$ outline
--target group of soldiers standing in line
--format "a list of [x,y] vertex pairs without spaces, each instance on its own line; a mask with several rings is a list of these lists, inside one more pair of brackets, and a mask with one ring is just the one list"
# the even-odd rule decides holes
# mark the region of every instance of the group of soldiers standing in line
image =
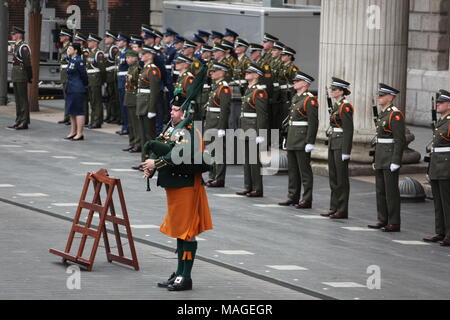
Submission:
[[[168,121],[171,102],[175,96],[185,97],[197,74],[206,65],[208,69],[208,78],[195,102],[194,119],[202,121],[204,129],[217,129],[217,138],[224,138],[228,129],[233,92],[239,92],[242,97],[240,128],[256,130],[257,134],[253,141],[245,139],[244,190],[237,195],[251,197],[263,197],[263,183],[259,157],[256,164],[250,164],[248,152],[252,142],[259,146],[266,142],[260,130],[279,130],[287,132],[285,145],[288,155],[289,189],[287,201],[278,203],[282,206],[294,206],[300,209],[311,209],[313,198],[313,175],[311,167],[311,154],[315,146],[318,127],[318,99],[309,90],[314,78],[298,69],[294,64],[296,52],[268,33],[264,33],[263,44],[249,43],[227,28],[225,34],[200,30],[189,41],[170,28],[164,33],[143,24],[139,35],[116,34],[108,30],[104,35],[105,48],[102,52],[98,46],[103,39],[91,33],[88,38],[79,33],[73,34],[73,41],[88,45],[83,54],[89,80],[89,101],[91,105],[90,129],[100,128],[103,122],[102,85],[106,82],[107,104],[107,122],[122,123],[121,135],[129,134],[129,147],[123,151],[141,152],[143,162],[147,157],[142,146],[162,132],[164,123]],[[376,134],[374,160],[378,222],[368,228],[381,229],[385,232],[400,232],[400,195],[398,184],[403,152],[406,146],[404,115],[393,103],[400,91],[380,82],[377,103],[383,109],[376,117]],[[353,117],[355,110],[347,98],[350,93],[350,82],[332,76],[331,93],[336,102],[329,106],[330,128],[328,135],[328,159],[331,194],[330,211],[322,215],[333,219],[347,219],[350,187],[348,169],[353,141]],[[450,245],[450,206],[448,194],[450,187],[449,155],[450,151],[450,93],[442,89],[437,95],[436,104],[441,118],[435,125],[429,176],[432,182],[436,217],[436,236],[423,240]],[[205,184],[212,188],[225,187],[226,163],[215,163]],[[60,34],[63,47],[61,53],[61,79],[64,84],[65,51],[71,40],[72,35],[69,30],[62,30]],[[18,65],[27,70],[23,61],[27,50],[22,46],[16,57]],[[24,120],[15,124],[17,130],[24,125]],[[134,169],[143,170],[141,163]],[[89,111],[86,103],[86,120]]]

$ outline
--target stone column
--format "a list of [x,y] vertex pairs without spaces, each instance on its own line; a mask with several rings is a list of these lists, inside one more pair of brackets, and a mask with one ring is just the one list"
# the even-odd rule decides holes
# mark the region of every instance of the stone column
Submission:
[[364,164],[372,163],[372,159],[369,155],[370,143],[375,133],[375,127],[372,116],[372,99],[376,93],[379,81],[385,83],[401,90],[401,94],[397,97],[395,103],[401,110],[405,111],[406,80],[408,43],[409,5],[409,0],[322,0],[319,81],[320,119],[319,139],[313,157],[318,160],[327,160],[327,148],[321,141],[325,141],[325,133],[329,125],[329,117],[325,95],[325,86],[329,86],[332,75],[350,81],[352,94],[348,98],[353,104],[355,108],[354,121],[355,126],[354,143],[351,161]]

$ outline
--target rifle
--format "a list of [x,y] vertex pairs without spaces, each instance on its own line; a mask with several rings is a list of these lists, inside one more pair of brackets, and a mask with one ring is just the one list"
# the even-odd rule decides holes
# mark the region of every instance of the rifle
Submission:
[[[372,104],[373,120],[375,124],[376,127],[378,120],[379,113],[378,115],[378,107],[376,103],[374,98],[372,98]],[[372,140],[371,145],[373,148],[376,144],[377,135],[375,133],[375,136]],[[375,150],[371,150],[369,153],[369,156],[374,157],[375,157]]]
[[[439,94],[437,92],[436,96],[436,100],[435,97],[432,97],[431,102],[431,108],[432,120],[431,127],[434,133],[437,123],[437,106],[436,102],[438,98]],[[424,161],[428,163],[432,162],[431,161],[431,155],[432,149],[431,147],[433,140],[432,138],[427,145],[426,147],[426,151],[428,154],[428,155],[424,157]]]
[[[333,111],[333,107],[332,100],[329,94],[327,86],[325,86],[325,91],[327,100],[328,112],[330,116],[332,115]],[[326,137],[328,138],[331,134],[331,129],[332,129],[331,125],[330,125],[326,132]],[[329,141],[327,140],[323,143],[326,145],[330,144],[329,143]]]

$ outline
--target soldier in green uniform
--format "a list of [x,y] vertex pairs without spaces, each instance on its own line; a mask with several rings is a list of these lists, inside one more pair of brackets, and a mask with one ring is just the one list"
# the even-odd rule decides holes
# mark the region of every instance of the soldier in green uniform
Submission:
[[217,31],[212,30],[211,33],[211,39],[213,46],[214,46],[221,43],[224,36],[223,34]]
[[183,55],[187,57],[192,60],[192,64],[191,62],[189,69],[189,72],[196,76],[202,67],[202,63],[196,58],[194,54],[196,49],[196,47],[195,43],[189,40],[185,40],[183,48]]
[[8,128],[19,130],[27,129],[30,122],[27,84],[32,82],[31,51],[27,43],[23,40],[25,32],[22,28],[14,27],[11,33],[12,40],[14,41],[13,48],[13,65],[11,73],[11,80],[13,85],[16,107],[16,119],[14,124]]
[[403,153],[406,144],[404,116],[400,110],[393,105],[394,100],[400,91],[382,83],[379,85],[378,102],[382,109],[377,121],[377,130],[375,154],[376,193],[378,217],[378,223],[367,227],[374,229],[381,229],[385,232],[399,232],[401,223],[400,214],[400,195],[398,183],[399,181],[399,170],[401,166]]
[[217,62],[224,64],[227,64],[226,55],[226,50],[227,50],[223,45],[219,43],[220,44],[215,44],[213,48],[213,53],[214,61]]
[[[288,156],[289,189],[287,201],[278,204],[282,206],[288,206],[295,205],[297,209],[308,209],[312,208],[313,194],[313,174],[311,166],[311,153],[314,148],[319,124],[318,115],[318,103],[317,99],[309,90],[310,84],[314,81],[313,77],[298,70],[293,80],[294,86],[296,93],[292,99],[288,125],[288,133],[286,145]],[[300,198],[302,184],[304,189],[301,203]]]
[[[235,193],[238,195],[250,197],[263,197],[263,181],[261,173],[261,164],[259,154],[259,145],[264,143],[263,130],[267,130],[269,126],[268,109],[268,95],[265,88],[260,81],[264,74],[262,70],[256,65],[252,63],[246,71],[245,79],[248,81],[248,88],[242,98],[242,105],[240,123],[240,127],[245,131],[250,130],[256,130],[256,137],[247,136],[244,141],[245,149],[244,178],[244,183],[245,191]],[[250,148],[250,144],[257,145],[256,152],[256,164],[251,163],[250,158],[254,156],[249,154],[249,150],[254,150],[254,148]]]
[[189,71],[190,66],[194,61],[188,57],[187,57],[182,54],[179,54],[175,61],[175,69],[179,72],[179,76],[175,85],[174,96],[181,94],[185,98],[188,90],[194,79],[194,75]]
[[282,120],[281,116],[282,110],[281,95],[281,91],[279,82],[279,78],[281,70],[283,63],[281,59],[281,55],[285,46],[282,42],[276,41],[272,49],[272,58],[270,64],[270,68],[272,75],[272,83],[273,87],[272,96],[270,100],[271,104],[271,129],[280,130]]
[[267,64],[270,64],[272,59],[272,50],[275,43],[276,42],[280,40],[276,37],[268,33],[265,33],[263,37],[263,46],[264,52],[262,57],[262,61]]
[[158,113],[158,104],[160,92],[161,76],[161,71],[154,63],[154,57],[158,52],[152,47],[144,45],[141,60],[144,64],[144,65],[139,76],[136,100],[136,113],[138,118],[142,155],[142,161],[145,161],[146,157],[143,146],[147,142],[156,138],[156,117]]
[[[64,100],[66,100],[66,96],[67,74],[68,59],[67,50],[72,38],[72,34],[70,30],[62,28],[59,34],[59,40],[62,44],[62,48],[58,51],[58,60],[60,64],[60,81],[63,87]],[[67,112],[67,107],[65,107],[64,119],[57,123],[63,123],[70,124],[70,117]]]
[[211,88],[212,81],[210,75],[210,71],[213,63],[212,54],[214,49],[210,46],[206,44],[202,46],[201,53],[201,60],[203,64],[207,66],[207,77],[204,83],[201,94],[198,95],[196,101],[198,105],[198,109],[200,113],[199,115],[195,117],[195,120],[203,120],[206,113],[205,107],[209,99],[209,95]]
[[249,46],[248,42],[240,38],[238,38],[235,43],[235,51],[237,55],[237,62],[234,67],[232,72],[233,76],[233,80],[232,84],[238,86],[242,96],[247,88],[247,82],[245,79],[245,72],[249,66],[250,66],[251,62],[246,53]]
[[105,47],[105,60],[106,82],[107,102],[106,113],[106,117],[105,122],[108,123],[120,124],[120,109],[118,101],[117,81],[116,76],[116,66],[115,64],[116,58],[119,53],[119,49],[115,42],[117,39],[117,34],[110,31],[106,31],[104,39]]
[[334,219],[348,219],[348,207],[350,188],[348,168],[352,147],[354,126],[353,123],[353,116],[354,110],[352,104],[345,97],[351,94],[349,89],[350,83],[333,76],[331,86],[331,95],[336,101],[330,118],[331,134],[329,137],[328,165],[329,171],[329,179],[331,191],[330,208],[330,212],[320,215]]
[[232,71],[237,63],[237,59],[231,54],[234,54],[233,50],[234,48],[234,43],[226,40],[223,40],[221,44],[226,50],[225,53],[225,57],[224,62],[229,66],[230,70],[230,75],[232,78]]
[[102,39],[98,36],[90,33],[87,42],[88,42],[89,54],[87,57],[87,62],[86,69],[88,74],[89,84],[89,97],[91,108],[91,122],[88,129],[96,129],[101,128],[103,121],[102,86],[104,82],[106,74],[105,73],[105,64],[104,53],[98,47]]
[[437,101],[437,112],[442,115],[434,127],[431,158],[428,175],[431,181],[432,190],[435,208],[435,236],[422,239],[427,242],[439,242],[443,246],[450,246],[450,155],[450,92],[445,90],[439,90]]
[[[74,36],[73,41],[80,44],[80,46],[82,50],[82,56],[84,65],[87,66],[87,58],[89,54],[89,50],[85,47],[87,39],[86,36],[79,32],[76,32]],[[85,126],[86,128],[89,124],[89,92],[86,93],[86,97],[84,100],[83,110],[85,115]]]
[[229,66],[215,62],[212,64],[211,71],[212,86],[208,101],[205,107],[204,133],[205,133],[209,130],[208,135],[213,134],[214,132],[215,139],[222,139],[223,148],[220,150],[214,150],[212,155],[216,160],[211,169],[209,175],[209,179],[207,182],[207,187],[217,188],[221,188],[225,186],[226,166],[226,141],[223,139],[228,128],[228,122],[230,113],[231,95],[231,90],[228,84],[225,80],[226,75],[229,71]]
[[[131,153],[136,153],[141,152],[141,144],[140,135],[138,127],[138,119],[136,111],[137,99],[137,92],[141,68],[139,64],[139,54],[135,51],[131,50],[126,52],[126,61],[129,66],[126,79],[124,105],[127,109],[129,125],[129,136],[129,146],[133,147],[128,151]],[[132,169],[139,169],[139,166],[137,166]]]
[[281,69],[278,75],[278,82],[280,86],[280,98],[282,102],[281,113],[281,119],[285,119],[288,115],[289,110],[291,101],[295,91],[293,87],[292,79],[294,79],[296,72],[299,70],[297,66],[294,65],[296,51],[289,47],[284,47],[281,56],[282,63]]
[[224,40],[230,42],[234,44],[236,40],[239,36],[239,34],[232,30],[228,28],[226,28],[225,31],[224,36],[222,40]]

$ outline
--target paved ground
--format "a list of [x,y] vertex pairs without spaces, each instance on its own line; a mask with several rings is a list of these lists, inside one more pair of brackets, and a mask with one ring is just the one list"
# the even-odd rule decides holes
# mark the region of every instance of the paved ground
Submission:
[[[314,208],[310,210],[298,210],[291,208],[280,208],[274,204],[285,199],[287,191],[287,176],[264,177],[266,198],[254,200],[234,196],[234,192],[242,188],[243,174],[241,167],[230,167],[227,173],[227,189],[208,191],[215,229],[204,234],[199,242],[199,256],[209,262],[282,284],[341,299],[448,299],[450,289],[448,264],[450,260],[450,250],[436,245],[425,245],[418,240],[433,232],[434,215],[432,202],[402,205],[403,232],[396,234],[386,234],[376,231],[369,231],[365,227],[376,219],[374,184],[352,179],[349,221],[329,221],[318,216],[328,209],[329,189],[327,178],[316,176],[314,190]],[[68,130],[64,125],[34,120],[29,131],[14,131],[3,129],[14,120],[12,116],[0,113],[0,166],[2,173],[0,184],[0,198],[68,218],[73,217],[86,173],[103,167],[122,180],[135,238],[140,239],[168,248],[174,247],[174,241],[161,234],[157,228],[165,212],[166,204],[163,190],[156,188],[152,181],[152,193],[145,192],[145,182],[139,173],[129,171],[130,166],[138,162],[139,157],[121,151],[127,144],[127,138],[88,129],[85,142],[66,142],[62,138]],[[379,266],[381,273],[381,290],[369,290],[366,286],[368,266]],[[50,246],[63,248],[64,243],[59,240],[45,246],[39,258],[48,260],[46,249]],[[417,128],[419,141],[427,140],[425,128]],[[200,298],[211,298],[211,293],[205,290]],[[239,286],[243,284],[237,281],[229,286]],[[277,294],[270,294],[267,298],[277,298]],[[204,281],[203,276],[197,276],[198,281]]]

